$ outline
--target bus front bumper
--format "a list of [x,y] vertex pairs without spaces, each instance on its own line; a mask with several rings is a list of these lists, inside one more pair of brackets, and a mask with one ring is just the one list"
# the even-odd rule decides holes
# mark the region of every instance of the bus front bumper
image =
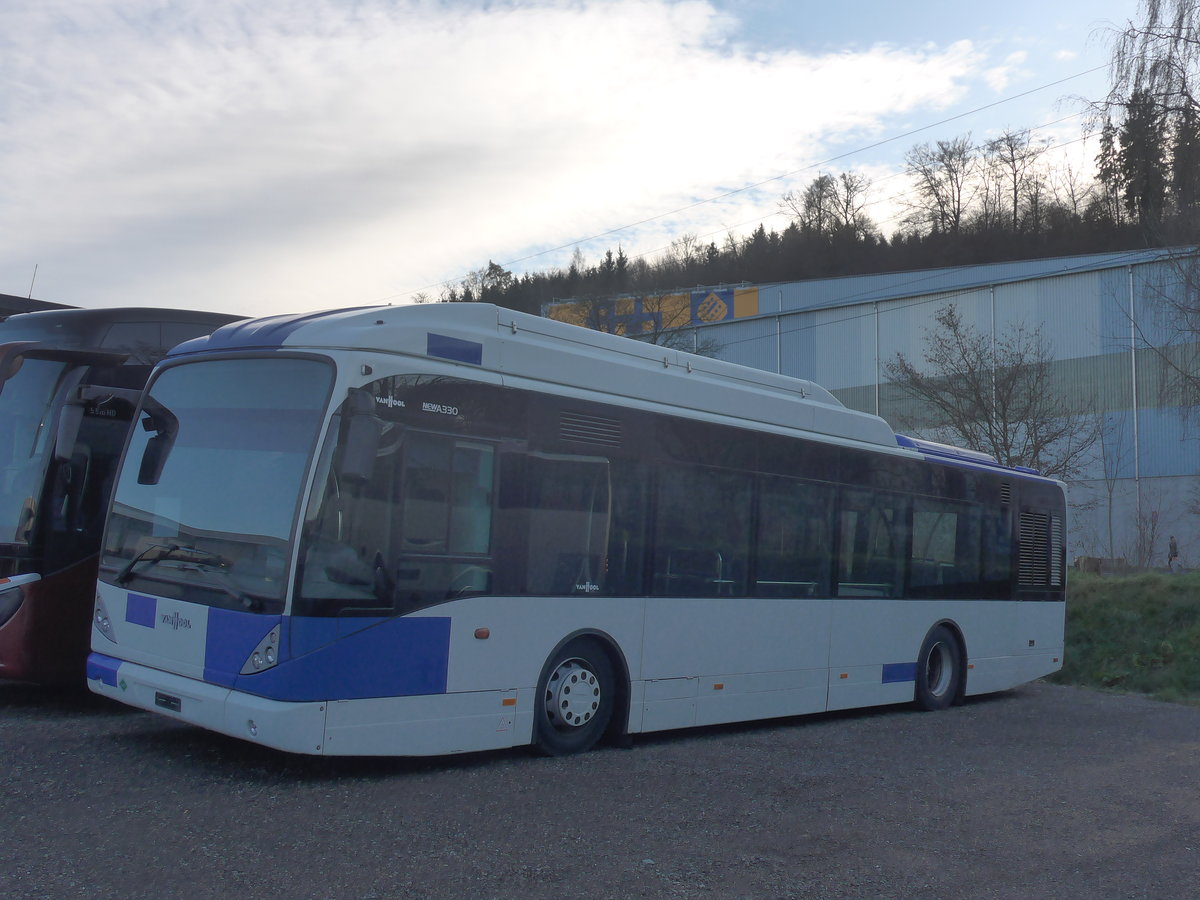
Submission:
[[311,754],[323,754],[327,703],[323,701],[307,702],[283,702],[255,696],[93,652],[88,656],[87,683],[90,690],[123,703],[237,738],[288,752]]

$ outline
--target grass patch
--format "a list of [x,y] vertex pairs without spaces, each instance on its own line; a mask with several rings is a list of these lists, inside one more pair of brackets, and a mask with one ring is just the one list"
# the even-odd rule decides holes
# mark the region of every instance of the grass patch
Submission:
[[1140,693],[1166,701],[1200,703],[1200,574],[1178,575],[1151,573],[1114,577],[1072,572],[1068,589],[1064,668],[1049,680],[1061,683]]

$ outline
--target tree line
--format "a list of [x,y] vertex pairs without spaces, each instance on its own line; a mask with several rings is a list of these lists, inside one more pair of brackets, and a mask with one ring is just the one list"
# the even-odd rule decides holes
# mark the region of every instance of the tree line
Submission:
[[569,265],[518,275],[493,262],[444,288],[438,297],[421,296],[420,300],[483,301],[533,313],[552,300],[609,298],[622,294],[649,295],[705,285],[778,282],[1194,243],[1200,207],[1200,112],[1193,91],[1200,64],[1200,12],[1190,0],[1142,0],[1142,20],[1113,33],[1112,87],[1108,96],[1086,110],[1099,139],[1094,176],[1085,177],[1051,153],[1051,146],[1028,129],[1013,129],[981,142],[968,133],[912,146],[904,156],[905,194],[891,201],[902,213],[888,223],[871,218],[871,182],[855,171],[818,173],[804,188],[779,197],[778,211],[788,223],[778,230],[761,224],[748,235],[728,234],[718,242],[684,234],[654,258],[628,256],[621,246],[608,249],[600,259],[589,262],[578,249]]

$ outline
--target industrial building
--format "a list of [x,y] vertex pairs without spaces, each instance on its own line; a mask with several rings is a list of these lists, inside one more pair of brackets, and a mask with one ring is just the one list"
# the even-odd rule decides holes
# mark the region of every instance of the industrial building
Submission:
[[[1092,424],[1097,436],[1081,469],[1069,480],[1072,514],[1068,552],[1072,559],[1124,560],[1133,566],[1166,567],[1168,539],[1175,535],[1184,567],[1200,568],[1200,418],[1171,386],[1178,371],[1196,374],[1200,336],[1179,321],[1179,305],[1200,306],[1200,259],[1195,248],[1166,248],[772,284],[702,287],[669,295],[561,302],[547,305],[544,315],[599,329],[695,349],[728,361],[819,382],[850,408],[877,413],[893,424],[920,419],[920,410],[887,379],[887,365],[901,354],[919,364],[939,311],[952,302],[966,325],[1001,342],[1017,329],[1038,330],[1052,357],[1050,389],[1061,394],[1073,414]],[[923,437],[945,439],[931,423]]]

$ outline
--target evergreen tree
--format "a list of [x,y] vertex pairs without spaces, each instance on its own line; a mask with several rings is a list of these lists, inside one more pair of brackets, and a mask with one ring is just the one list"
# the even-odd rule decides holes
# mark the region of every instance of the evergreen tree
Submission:
[[1144,229],[1157,229],[1161,223],[1166,199],[1167,180],[1166,173],[1166,132],[1163,113],[1148,92],[1140,90],[1134,92],[1127,105],[1125,118],[1120,133],[1120,147],[1117,153],[1117,165],[1121,181],[1125,208]]
[[1171,165],[1171,193],[1175,212],[1188,222],[1193,219],[1200,201],[1200,115],[1193,107],[1188,106],[1175,116],[1172,140]]

